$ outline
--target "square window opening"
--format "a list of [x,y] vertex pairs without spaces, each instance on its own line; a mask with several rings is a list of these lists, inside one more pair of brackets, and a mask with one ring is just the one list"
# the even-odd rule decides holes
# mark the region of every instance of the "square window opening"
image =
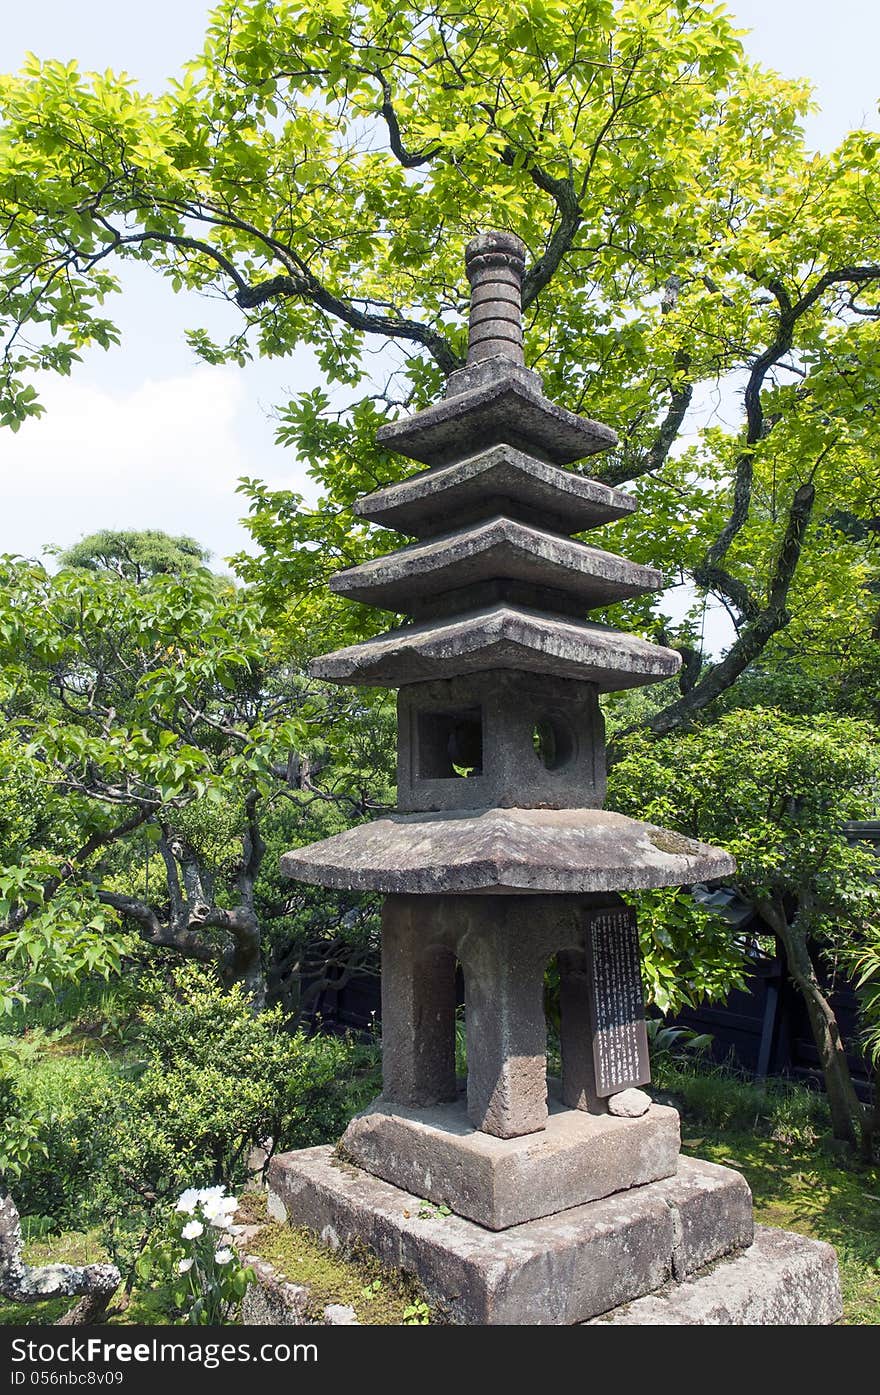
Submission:
[[452,711],[421,711],[417,715],[418,751],[417,771],[420,779],[441,779],[472,778],[481,775],[483,770],[483,728],[482,711],[480,706]]

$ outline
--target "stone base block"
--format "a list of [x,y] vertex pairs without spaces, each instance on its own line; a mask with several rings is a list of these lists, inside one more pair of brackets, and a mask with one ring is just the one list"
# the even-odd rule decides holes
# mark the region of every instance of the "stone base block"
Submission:
[[519,1138],[503,1139],[478,1131],[470,1124],[464,1101],[427,1108],[409,1108],[379,1100],[350,1123],[339,1150],[356,1165],[415,1196],[447,1205],[457,1214],[496,1231],[556,1213],[675,1174],[679,1159],[679,1124],[676,1110],[655,1104],[639,1119],[589,1114],[552,1101],[546,1130]]
[[757,1227],[753,1246],[710,1270],[618,1308],[591,1320],[590,1325],[830,1325],[842,1318],[842,1306],[837,1261],[833,1247],[787,1231]]
[[387,1264],[417,1275],[430,1301],[457,1323],[484,1325],[565,1325],[581,1323],[688,1275],[696,1263],[703,1264],[751,1244],[753,1232],[750,1192],[743,1178],[732,1170],[681,1157],[679,1175],[496,1232],[456,1215],[441,1216],[412,1195],[338,1158],[329,1146],[276,1156],[269,1168],[270,1214],[316,1231],[331,1247],[361,1241]]

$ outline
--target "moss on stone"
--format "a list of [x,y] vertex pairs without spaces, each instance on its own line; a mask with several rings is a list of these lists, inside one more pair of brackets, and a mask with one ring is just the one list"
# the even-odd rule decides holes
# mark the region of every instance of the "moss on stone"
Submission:
[[696,846],[693,841],[671,830],[659,829],[649,834],[649,840],[659,851],[673,855],[693,853]]
[[319,1320],[328,1304],[352,1306],[360,1323],[366,1325],[399,1325],[416,1320],[410,1309],[425,1314],[424,1296],[413,1278],[384,1266],[364,1248],[357,1246],[345,1251],[328,1249],[312,1231],[281,1224],[271,1224],[262,1228],[248,1243],[248,1251],[269,1261],[287,1282],[308,1286],[311,1292],[308,1315]]

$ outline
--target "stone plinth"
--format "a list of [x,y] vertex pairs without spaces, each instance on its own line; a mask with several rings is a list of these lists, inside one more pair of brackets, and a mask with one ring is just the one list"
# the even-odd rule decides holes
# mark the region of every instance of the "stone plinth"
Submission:
[[753,1236],[750,1195],[742,1176],[731,1170],[682,1157],[679,1175],[497,1232],[455,1215],[440,1216],[414,1196],[339,1159],[329,1147],[307,1149],[274,1158],[269,1171],[270,1215],[315,1230],[330,1246],[364,1243],[385,1262],[416,1275],[430,1300],[457,1323],[491,1325],[519,1324],[564,1325],[583,1322],[688,1276],[696,1263],[703,1265],[747,1247]]
[[340,1154],[368,1172],[416,1196],[449,1206],[455,1213],[496,1231],[576,1207],[626,1189],[675,1175],[679,1160],[679,1128],[676,1110],[654,1104],[642,1118],[625,1119],[564,1108],[560,1103],[552,1103],[545,1130],[519,1138],[501,1139],[473,1128],[463,1100],[448,1104],[418,1110],[379,1101],[351,1122],[340,1143]]
[[832,1325],[843,1315],[836,1253],[830,1245],[782,1230],[757,1226],[753,1246],[708,1272],[668,1286],[661,1292],[635,1300],[592,1320],[588,1325],[779,1325]]

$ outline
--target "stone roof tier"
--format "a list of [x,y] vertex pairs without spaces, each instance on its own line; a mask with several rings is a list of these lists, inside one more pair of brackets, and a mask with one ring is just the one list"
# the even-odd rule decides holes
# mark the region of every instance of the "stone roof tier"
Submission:
[[502,443],[448,465],[428,469],[360,498],[354,511],[369,521],[416,538],[429,537],[503,513],[527,523],[564,534],[575,534],[624,517],[636,510],[636,501],[632,496]]
[[335,574],[330,581],[331,590],[350,599],[392,611],[410,614],[432,596],[480,583],[502,579],[518,581],[564,593],[578,603],[584,612],[662,588],[662,573],[613,554],[503,516],[499,516],[373,559]]
[[492,809],[476,814],[447,813],[391,815],[285,854],[281,860],[282,875],[329,888],[382,891],[387,894],[490,893],[593,893],[688,884],[728,875],[735,870],[734,859],[726,852],[662,828],[602,809]]
[[600,691],[614,691],[650,684],[675,675],[681,666],[681,654],[630,634],[619,632],[609,627],[511,605],[501,604],[471,613],[402,627],[313,660],[308,669],[314,678],[342,684],[389,687],[495,669],[511,669],[579,679],[595,683]]

